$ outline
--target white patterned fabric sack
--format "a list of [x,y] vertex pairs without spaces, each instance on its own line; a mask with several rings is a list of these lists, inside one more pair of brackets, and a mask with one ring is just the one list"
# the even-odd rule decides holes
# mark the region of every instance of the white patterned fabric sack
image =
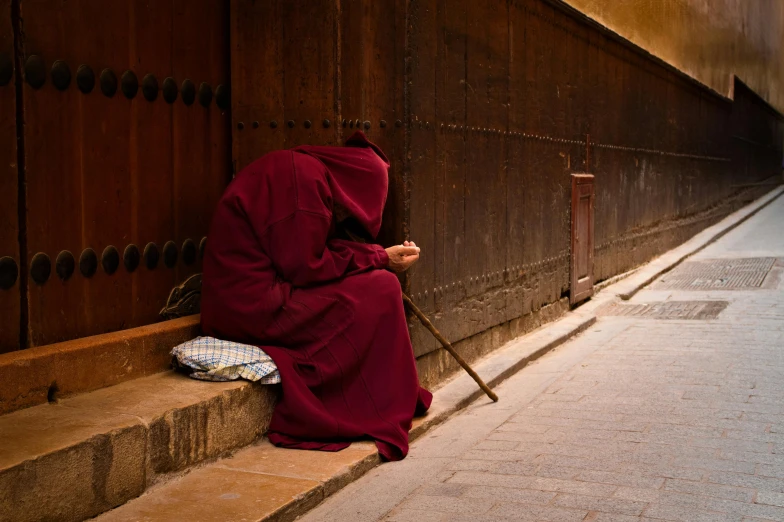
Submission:
[[256,346],[222,340],[211,337],[201,336],[176,346],[171,352],[178,366],[191,370],[189,376],[196,379],[210,381],[229,381],[241,378],[251,381],[257,381],[263,384],[275,384],[280,382],[280,376],[276,365],[270,357],[262,350]]

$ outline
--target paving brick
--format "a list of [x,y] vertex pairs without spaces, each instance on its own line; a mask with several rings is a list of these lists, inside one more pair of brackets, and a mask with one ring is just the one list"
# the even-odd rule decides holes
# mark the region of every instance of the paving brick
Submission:
[[640,517],[635,516],[615,514],[609,513],[600,513],[594,512],[592,519],[590,514],[588,519],[591,522],[640,522]]
[[777,492],[784,492],[784,479],[772,478],[768,477],[726,472],[711,472],[708,476],[708,482],[720,484],[724,484],[761,490],[767,490]]
[[591,511],[597,511],[630,515],[640,515],[648,503],[617,498],[601,498],[589,496],[569,494],[558,494],[554,501],[554,505],[561,507],[584,509]]
[[611,496],[618,487],[614,485],[580,481],[542,477],[534,479],[531,488],[540,490],[603,497]]
[[705,496],[717,497],[744,502],[751,502],[754,492],[752,489],[746,489],[730,486],[717,485],[708,483],[700,482],[688,481],[677,479],[667,479],[663,488],[666,490]]
[[782,507],[784,507],[784,493],[779,492],[763,491],[758,491],[755,500],[756,503]]
[[588,514],[587,510],[570,509],[547,506],[538,506],[527,504],[504,502],[500,502],[488,513],[492,516],[499,517],[503,517],[515,520],[523,520],[527,519],[551,522],[582,522]]
[[613,495],[614,497],[643,502],[654,502],[658,500],[660,496],[660,490],[656,489],[639,488],[622,486],[617,488]]
[[509,450],[478,450],[469,451],[463,455],[463,458],[475,460],[517,461],[526,462],[531,462],[539,456],[539,453],[534,453]]
[[474,446],[474,449],[483,450],[512,450],[516,448],[520,444],[516,441],[494,440],[485,440]]
[[583,470],[578,468],[553,464],[539,464],[536,470],[536,475],[542,477],[564,479],[572,479]]
[[451,520],[448,514],[431,511],[412,509],[399,509],[399,508],[392,511],[384,520],[390,522],[421,522],[425,520],[435,522],[446,522]]
[[784,507],[768,505],[747,503],[715,498],[705,498],[704,505],[707,509],[766,519],[777,520],[784,520]]
[[457,483],[437,483],[433,484],[427,484],[418,489],[415,493],[419,495],[449,497],[447,496],[456,497],[460,497],[466,488],[465,485]]
[[[489,471],[495,467],[497,463],[495,461],[479,460],[457,459],[450,463],[448,467],[449,470],[459,471],[464,470]],[[531,465],[534,469],[535,466]]]
[[711,512],[702,510],[683,508],[684,507],[662,504],[653,504],[645,510],[644,515],[654,519],[660,519],[679,522],[741,522],[742,517],[735,514],[716,512]]
[[501,487],[479,486],[468,486],[463,491],[462,496],[468,498],[476,498],[525,503],[537,504],[544,505],[548,503],[555,497],[557,493],[545,491],[538,491],[531,489],[517,489]]
[[457,498],[449,496],[438,496],[412,495],[399,506],[403,509],[407,509],[427,511],[432,511],[442,513],[457,513],[478,514],[487,513],[493,506],[496,502],[486,499],[464,498]]
[[659,489],[664,484],[664,478],[658,477],[653,477],[635,473],[619,473],[600,471],[585,471],[577,474],[576,479],[581,481],[602,483],[639,488]]
[[[492,461],[489,468],[483,471],[491,471],[495,473],[504,474],[523,475],[530,476],[535,475],[540,466],[530,463],[518,462]],[[489,462],[487,461],[465,461],[468,462]],[[578,471],[574,470],[573,474]]]
[[607,460],[606,459],[598,460],[557,455],[544,454],[536,457],[532,462],[536,464],[544,465],[568,467],[579,468],[593,470],[611,471],[619,468],[620,462]]
[[725,433],[726,438],[731,439],[749,440],[776,443],[784,443],[784,434],[752,432],[735,430],[726,430]]
[[687,458],[681,459],[674,463],[679,467],[688,468],[694,468],[706,470],[725,471],[753,474],[756,467],[754,463],[728,460],[697,458],[692,459]]
[[757,475],[781,479],[784,479],[784,466],[778,465],[767,465],[761,464],[757,466]]
[[478,485],[511,488],[529,488],[535,479],[531,477],[516,475],[508,475],[489,473],[466,471],[459,471],[452,476],[447,483]]
[[739,461],[763,464],[777,467],[784,472],[784,455],[780,455],[771,453],[748,452],[731,449],[722,449],[719,454],[719,458]]

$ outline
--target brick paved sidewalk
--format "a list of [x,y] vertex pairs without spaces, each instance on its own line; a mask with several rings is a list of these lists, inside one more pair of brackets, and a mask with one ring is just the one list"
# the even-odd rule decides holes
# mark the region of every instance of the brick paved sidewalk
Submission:
[[[779,258],[758,289],[656,290],[668,284],[655,284],[635,296],[629,304],[706,301],[728,303],[716,318],[680,320],[671,316],[684,309],[695,317],[695,305],[675,305],[670,314],[602,316],[593,328],[523,370],[497,389],[502,401],[494,405],[483,399],[414,444],[408,460],[381,466],[310,513],[304,520],[476,521],[489,520],[604,521],[672,520],[682,522],[784,520],[784,282],[784,233],[784,197],[698,255],[694,260],[750,258]],[[691,286],[704,287],[711,278],[704,275]],[[733,281],[729,276],[718,281],[719,286]]]

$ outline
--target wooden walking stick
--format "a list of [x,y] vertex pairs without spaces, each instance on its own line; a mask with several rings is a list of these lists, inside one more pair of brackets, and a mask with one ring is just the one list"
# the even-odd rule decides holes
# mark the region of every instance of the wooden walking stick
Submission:
[[479,386],[487,395],[491,399],[495,402],[499,400],[498,396],[490,389],[478,375],[458,353],[454,349],[451,344],[433,325],[425,315],[413,302],[406,294],[403,294],[403,299],[406,304],[417,317],[419,320],[454,358],[462,367],[475,381]]

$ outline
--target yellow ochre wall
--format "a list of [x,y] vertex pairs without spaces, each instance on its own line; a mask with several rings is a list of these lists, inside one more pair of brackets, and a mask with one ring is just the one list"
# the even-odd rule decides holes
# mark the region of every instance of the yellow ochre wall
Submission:
[[780,112],[784,112],[784,9],[784,0],[565,0],[566,3],[656,56],[725,96],[732,97],[733,73]]

